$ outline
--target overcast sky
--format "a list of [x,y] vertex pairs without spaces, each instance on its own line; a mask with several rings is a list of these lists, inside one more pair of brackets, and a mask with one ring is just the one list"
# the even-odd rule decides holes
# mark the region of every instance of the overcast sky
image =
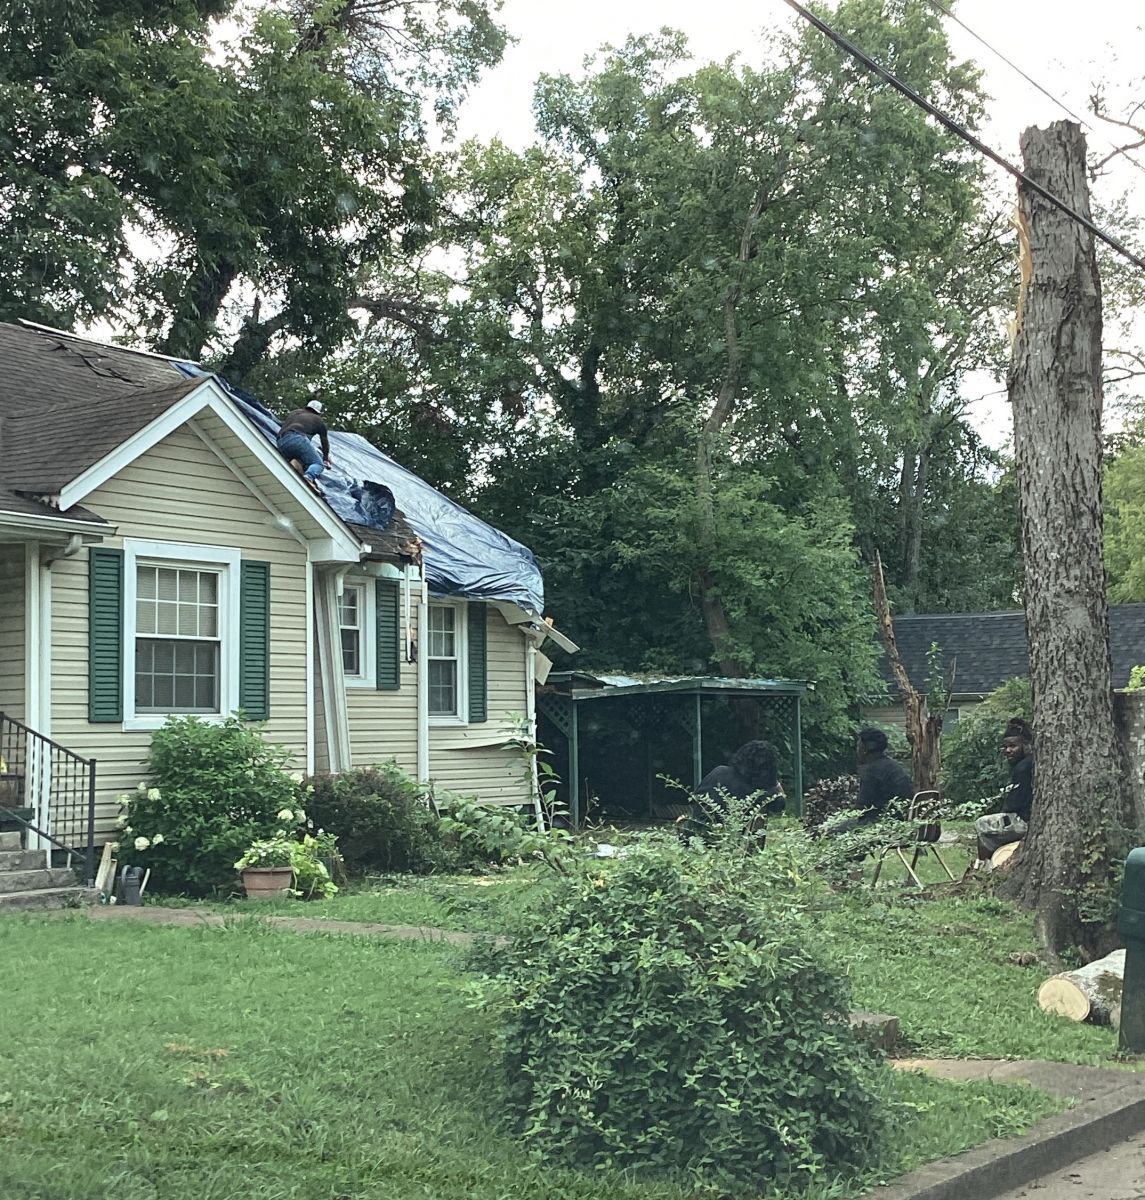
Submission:
[[[667,25],[685,32],[697,59],[721,59],[735,53],[752,63],[764,57],[769,32],[798,18],[781,0],[579,0],[573,5],[544,0],[505,0],[501,18],[519,42],[508,50],[501,65],[484,78],[462,111],[461,134],[486,140],[496,135],[517,148],[532,140],[531,102],[534,81],[541,72],[580,74],[583,59],[604,43],[619,44],[630,34],[648,33]],[[1105,83],[1112,97],[1123,101],[1135,92],[1145,102],[1145,85],[1131,87],[1145,76],[1145,3],[1141,0],[960,0],[955,9],[958,19],[1095,127],[1089,135],[1091,150],[1107,149],[1119,132],[1090,118],[1088,101],[1096,83]],[[991,98],[985,141],[1012,160],[1019,158],[1018,138],[1024,127],[1064,118],[1067,114],[957,25],[948,23],[956,55],[974,59],[985,72],[985,90]],[[1127,166],[1094,185],[1097,196],[1129,191],[1134,208],[1145,214],[1145,175]],[[1000,444],[1007,437],[1009,416],[1005,402],[995,397],[975,404],[971,411],[991,443]]]

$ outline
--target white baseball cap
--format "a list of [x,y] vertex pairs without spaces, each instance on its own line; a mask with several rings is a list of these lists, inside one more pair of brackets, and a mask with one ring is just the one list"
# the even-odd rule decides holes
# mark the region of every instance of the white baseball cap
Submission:
[[323,406],[321,402],[317,400],[311,400],[307,402],[306,407],[312,410],[316,413],[321,414],[323,410]]

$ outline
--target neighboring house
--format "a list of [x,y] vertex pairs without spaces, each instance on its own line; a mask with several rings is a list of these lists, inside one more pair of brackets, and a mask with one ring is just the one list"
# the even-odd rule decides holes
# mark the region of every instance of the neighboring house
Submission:
[[[1028,674],[1028,655],[1024,613],[1020,610],[1002,612],[906,615],[894,618],[895,639],[912,685],[922,693],[930,688],[930,647],[938,645],[944,673],[954,672],[948,723],[952,723],[1007,680]],[[1145,663],[1145,604],[1113,604],[1109,609],[1113,687],[1118,689],[1126,687],[1132,667]],[[902,707],[891,700],[884,704],[864,706],[863,720],[885,725],[904,724]],[[892,698],[899,694],[885,653],[880,659],[880,671]]]
[[330,502],[313,495],[274,448],[271,415],[193,365],[99,344],[39,327],[0,325],[0,714],[0,772],[19,787],[40,828],[61,839],[65,783],[74,794],[81,769],[67,752],[96,760],[96,841],[106,840],[115,825],[117,795],[142,780],[151,734],[174,712],[216,716],[237,711],[266,723],[265,737],[286,747],[298,771],[339,770],[393,759],[414,776],[489,802],[518,805],[532,800],[527,760],[508,743],[513,722],[535,723],[534,687],[540,643],[551,636],[570,646],[541,616],[541,579],[532,555],[355,437],[331,436],[334,464],[358,473],[324,476]]

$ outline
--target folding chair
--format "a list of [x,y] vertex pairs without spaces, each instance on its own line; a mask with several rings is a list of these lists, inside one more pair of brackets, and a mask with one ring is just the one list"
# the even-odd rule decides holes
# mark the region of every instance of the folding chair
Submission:
[[[940,817],[942,797],[938,790],[931,789],[918,792],[913,796],[907,815],[907,821],[917,823],[914,840],[900,840],[889,843],[876,852],[876,865],[871,887],[877,885],[884,861],[892,852],[898,857],[911,881],[921,890],[925,887],[915,871],[920,856],[929,852],[933,854],[951,882],[955,882],[955,876],[940,854],[938,847],[941,831]],[[913,847],[913,853],[908,863],[905,850]]]

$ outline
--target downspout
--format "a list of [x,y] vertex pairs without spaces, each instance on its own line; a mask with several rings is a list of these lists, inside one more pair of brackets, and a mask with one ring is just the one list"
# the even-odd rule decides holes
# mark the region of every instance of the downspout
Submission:
[[326,718],[331,773],[348,769],[351,765],[351,757],[345,695],[345,683],[341,667],[340,643],[337,624],[337,599],[341,592],[344,578],[352,564],[344,564],[321,578],[316,597],[319,667],[322,677],[324,710]]
[[417,610],[418,639],[417,660],[417,777],[419,782],[426,783],[430,780],[430,753],[428,691],[428,659],[426,633],[428,626],[428,592],[424,564],[420,567],[420,589]]
[[536,659],[539,637],[532,629],[524,629],[526,653],[526,714],[527,736],[533,751],[530,755],[531,787],[537,830],[544,833],[545,821],[539,782],[537,713],[536,704]]

